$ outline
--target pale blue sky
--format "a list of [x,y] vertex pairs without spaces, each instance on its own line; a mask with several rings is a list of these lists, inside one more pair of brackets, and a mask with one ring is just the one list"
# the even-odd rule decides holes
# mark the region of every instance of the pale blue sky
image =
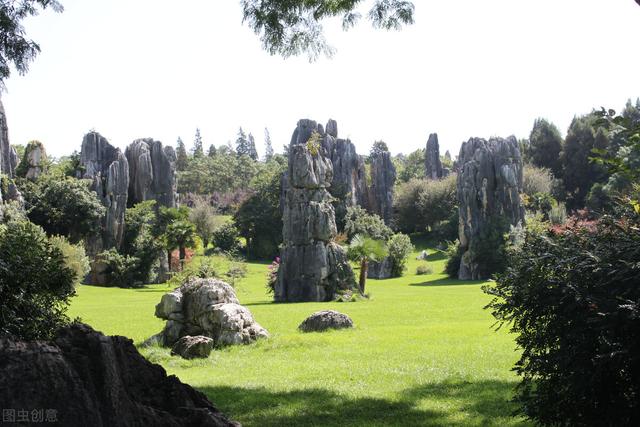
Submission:
[[255,135],[261,152],[264,128],[268,126],[277,151],[288,141],[298,118],[338,119],[340,136],[352,138],[360,153],[366,153],[374,140],[385,139],[393,152],[409,152],[425,145],[429,133],[438,131],[442,149],[456,154],[462,141],[472,136],[527,136],[536,116],[548,117],[564,132],[573,116],[600,106],[621,109],[626,99],[640,96],[640,57],[638,53],[640,7],[632,0],[416,0],[416,24],[399,32],[375,31],[365,22],[345,34],[335,25],[327,25],[327,38],[337,50],[336,56],[310,64],[305,58],[282,59],[265,53],[251,30],[241,23],[241,7],[236,0],[62,0],[66,10],[61,14],[47,12],[26,22],[28,34],[40,43],[42,51],[26,76],[15,75],[6,82],[7,92],[3,96],[12,144],[39,138],[54,156],[78,150],[84,133],[94,128],[122,148],[136,138],[150,136],[173,145],[179,135],[190,145],[196,128],[200,126],[205,145],[232,142],[240,125]]

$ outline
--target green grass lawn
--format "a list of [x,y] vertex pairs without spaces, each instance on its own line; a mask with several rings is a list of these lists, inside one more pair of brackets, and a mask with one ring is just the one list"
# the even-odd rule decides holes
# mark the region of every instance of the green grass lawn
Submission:
[[[450,281],[442,274],[445,256],[436,253],[427,261],[436,274],[416,276],[417,252],[412,256],[406,275],[402,278],[367,282],[371,300],[352,303],[315,303],[273,304],[265,288],[267,264],[248,263],[248,276],[235,285],[239,299],[271,334],[271,338],[252,345],[217,350],[206,360],[188,361],[169,356],[168,350],[156,348],[140,349],[146,357],[206,394],[225,414],[247,426],[373,426],[526,425],[523,419],[511,416],[516,406],[509,402],[517,378],[510,370],[518,356],[512,336],[492,330],[493,318],[483,307],[490,300],[480,289],[482,283]],[[131,290],[81,286],[69,312],[105,333],[129,336],[138,343],[161,330],[163,322],[153,316],[154,306],[169,289],[166,285],[152,285],[144,289]],[[333,308],[351,316],[356,326],[353,330],[305,334],[296,331],[300,322],[316,310]]]

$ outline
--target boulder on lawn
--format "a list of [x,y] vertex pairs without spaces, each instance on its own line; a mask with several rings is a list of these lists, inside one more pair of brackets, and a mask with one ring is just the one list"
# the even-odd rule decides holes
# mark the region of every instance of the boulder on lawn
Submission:
[[167,321],[163,331],[148,340],[147,344],[155,342],[163,346],[171,347],[182,338],[186,336],[203,336],[213,339],[213,347],[241,344],[248,344],[260,338],[269,336],[268,332],[255,321],[250,311],[245,307],[240,305],[233,288],[225,282],[215,278],[196,278],[188,281],[178,288],[164,295],[154,311],[156,316]]
[[418,256],[416,259],[419,260],[427,260],[428,258],[428,254],[426,250],[423,250]]
[[178,355],[186,359],[201,358],[207,358],[213,349],[214,340],[208,337],[203,336],[184,336],[177,341],[172,348],[171,355]]
[[334,329],[353,328],[353,322],[350,317],[342,313],[332,310],[325,310],[314,313],[306,319],[299,325],[299,329],[303,332],[318,332],[330,329]]

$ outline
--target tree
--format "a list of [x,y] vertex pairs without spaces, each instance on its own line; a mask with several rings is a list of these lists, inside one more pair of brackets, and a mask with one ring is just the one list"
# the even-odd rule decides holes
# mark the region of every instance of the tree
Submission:
[[252,160],[257,161],[258,159],[258,155],[255,142],[255,139],[251,133],[250,134],[249,132],[247,141],[248,155]]
[[179,251],[179,256],[181,271],[184,267],[184,262],[186,254],[186,247],[195,247],[196,228],[189,220],[179,220],[178,221],[174,221],[169,224],[166,231],[166,236],[167,248],[173,249],[178,247]]
[[[321,54],[331,56],[334,50],[325,40],[321,20],[341,16],[344,30],[354,26],[362,15],[355,9],[363,0],[332,1],[322,0],[294,1],[266,0],[242,0],[243,14],[243,22],[247,22],[249,26],[259,36],[265,50],[272,54],[279,54],[285,57],[307,53],[311,61]],[[366,15],[374,27],[388,30],[393,29],[400,29],[402,25],[413,23],[414,6],[412,2],[400,0],[376,0]]]
[[202,241],[204,250],[206,249],[211,241],[212,235],[217,226],[220,225],[216,219],[216,210],[209,202],[206,198],[200,197],[195,197],[193,201],[193,206],[189,213],[189,219],[195,226],[197,235],[199,236]]
[[425,149],[419,149],[406,156],[400,155],[395,157],[394,166],[396,166],[398,182],[407,182],[414,178],[419,178],[424,177]]
[[374,142],[372,146],[370,151],[369,158],[370,159],[382,153],[389,152],[388,146],[387,145],[384,141],[380,140]]
[[353,237],[349,245],[347,253],[349,259],[356,261],[360,263],[359,287],[361,293],[364,294],[365,290],[366,281],[368,273],[368,266],[370,261],[380,262],[386,257],[388,252],[386,247],[384,241],[361,235],[358,234]]
[[193,157],[196,158],[200,158],[204,156],[203,145],[202,139],[199,128],[197,128],[196,131],[194,139],[193,153]]
[[562,170],[562,163],[560,158],[560,154],[562,150],[563,142],[559,131],[555,125],[543,118],[539,118],[535,120],[533,128],[530,134],[528,150],[527,154],[534,166],[542,168],[546,168],[552,171],[556,177],[560,177]]
[[264,141],[265,145],[265,161],[268,162],[271,160],[274,155],[274,152],[271,140],[270,134],[267,128],[265,126],[265,137]]
[[359,235],[370,237],[375,240],[387,241],[393,233],[391,230],[378,215],[369,213],[361,207],[356,205],[347,208],[347,211],[345,217],[345,231],[350,238]]
[[37,15],[41,9],[44,10],[50,8],[56,12],[63,12],[63,7],[57,0],[22,0],[18,2],[14,0],[0,0],[0,50],[0,86],[10,76],[12,64],[21,76],[28,71],[29,64],[37,55],[40,51],[40,46],[34,41],[26,38],[25,29],[21,22],[28,17]]
[[177,158],[176,163],[176,167],[177,171],[185,171],[188,166],[188,157],[185,145],[180,136],[177,140],[176,155]]
[[157,217],[152,232],[154,237],[161,240],[164,247],[167,253],[167,260],[170,269],[171,267],[171,252],[177,247],[176,240],[171,237],[169,231],[171,224],[179,222],[188,222],[189,210],[187,207],[183,206],[172,208],[161,206],[157,213]]
[[207,157],[215,157],[217,154],[217,150],[214,144],[210,144],[207,155],[209,156]]
[[246,134],[240,126],[237,136],[235,144],[235,151],[238,156],[244,155],[249,156],[250,149],[249,148],[249,143]]
[[0,225],[0,336],[11,336],[21,339],[50,339],[55,331],[69,320],[65,313],[71,296],[75,293],[74,283],[77,279],[76,273],[67,266],[63,252],[49,241],[42,228],[28,221],[19,220]]
[[43,228],[48,235],[62,235],[68,237],[72,243],[77,243],[86,237],[100,231],[102,219],[105,213],[105,208],[98,199],[96,193],[89,189],[90,181],[64,177],[43,176],[35,182],[20,180],[20,189],[25,200],[25,206],[30,220]]
[[400,233],[392,235],[387,243],[388,251],[388,255],[391,261],[391,277],[401,277],[406,267],[406,263],[410,254],[414,249],[414,248],[408,235]]

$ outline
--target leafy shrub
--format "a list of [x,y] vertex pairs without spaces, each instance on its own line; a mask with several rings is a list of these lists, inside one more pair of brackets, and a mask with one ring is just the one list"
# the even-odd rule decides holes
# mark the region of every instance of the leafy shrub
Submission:
[[419,275],[426,275],[433,274],[433,270],[430,266],[426,265],[419,265],[416,269],[416,274]]
[[0,224],[0,335],[8,335],[23,339],[46,339],[51,338],[56,329],[69,321],[65,313],[71,296],[75,293],[74,288],[75,272],[68,268],[62,251],[50,242],[41,227],[27,221],[12,221],[6,224]]
[[130,208],[126,209],[125,216],[125,222],[126,226],[124,236],[121,252],[125,255],[135,258],[137,261],[135,270],[132,274],[132,282],[147,283],[151,278],[152,272],[157,263],[162,251],[162,245],[160,239],[154,236],[157,221],[156,204],[155,200],[148,200],[137,204]]
[[212,238],[212,242],[216,247],[225,252],[234,252],[238,249],[239,245],[239,233],[237,229],[233,223],[227,222],[216,229],[213,233]]
[[396,212],[396,222],[399,229],[406,233],[427,231],[436,228],[440,223],[449,221],[453,214],[457,214],[456,175],[452,174],[441,180],[419,179],[413,179],[406,183],[400,185],[397,189],[394,204]]
[[267,289],[269,293],[273,294],[275,291],[275,285],[277,281],[278,273],[280,265],[280,258],[276,257],[274,261],[268,266],[267,281]]
[[145,282],[140,280],[139,269],[140,260],[136,257],[124,254],[120,254],[114,247],[99,254],[99,260],[106,265],[105,272],[108,284],[113,286],[125,288],[136,287],[141,287]]
[[392,265],[391,270],[392,277],[401,277],[406,267],[406,263],[410,254],[414,249],[409,236],[399,233],[392,236],[387,242],[388,254],[391,260]]
[[186,265],[182,271],[173,274],[171,278],[168,282],[168,285],[172,287],[177,287],[187,282],[193,278],[220,278],[222,269],[220,263],[214,258],[204,256],[206,257],[197,258],[192,262]]
[[189,219],[195,226],[197,234],[200,238],[205,249],[208,246],[215,228],[219,226],[220,220],[216,210],[209,202],[207,199],[199,196],[193,196],[193,205],[189,213]]
[[449,243],[446,250],[447,260],[445,267],[445,273],[451,278],[457,279],[459,274],[459,270],[463,252],[462,248],[460,246],[458,241]]
[[386,241],[392,236],[393,232],[378,215],[369,213],[361,207],[356,205],[357,206],[348,207],[345,217],[345,232],[350,239],[357,235],[367,236],[374,240],[379,240]]
[[552,224],[557,225],[561,225],[565,223],[567,219],[567,214],[566,209],[564,203],[556,203],[552,208],[549,213],[549,219]]
[[525,164],[523,170],[523,193],[529,197],[533,197],[536,193],[551,194],[552,190],[553,177],[549,169],[542,168],[529,164]]
[[542,425],[640,425],[640,417],[640,287],[637,282],[640,275],[640,217],[626,206],[619,220],[607,215],[594,227],[586,227],[576,223],[546,234],[529,233],[521,250],[514,253],[504,274],[499,275],[495,286],[483,288],[494,298],[488,306],[500,324],[507,324],[517,336],[516,341],[523,354],[514,369],[523,378],[517,389],[516,400],[520,402],[523,413]]
[[76,244],[71,244],[64,236],[52,236],[49,240],[53,246],[59,249],[62,253],[67,267],[74,272],[74,285],[78,285],[86,276],[90,270],[90,260],[86,255],[84,246],[82,243]]
[[476,238],[472,239],[469,246],[468,256],[472,257],[471,262],[479,265],[478,272],[479,277],[489,278],[496,273],[503,272],[507,261],[507,239],[510,228],[509,222],[504,217],[493,217],[487,223]]

